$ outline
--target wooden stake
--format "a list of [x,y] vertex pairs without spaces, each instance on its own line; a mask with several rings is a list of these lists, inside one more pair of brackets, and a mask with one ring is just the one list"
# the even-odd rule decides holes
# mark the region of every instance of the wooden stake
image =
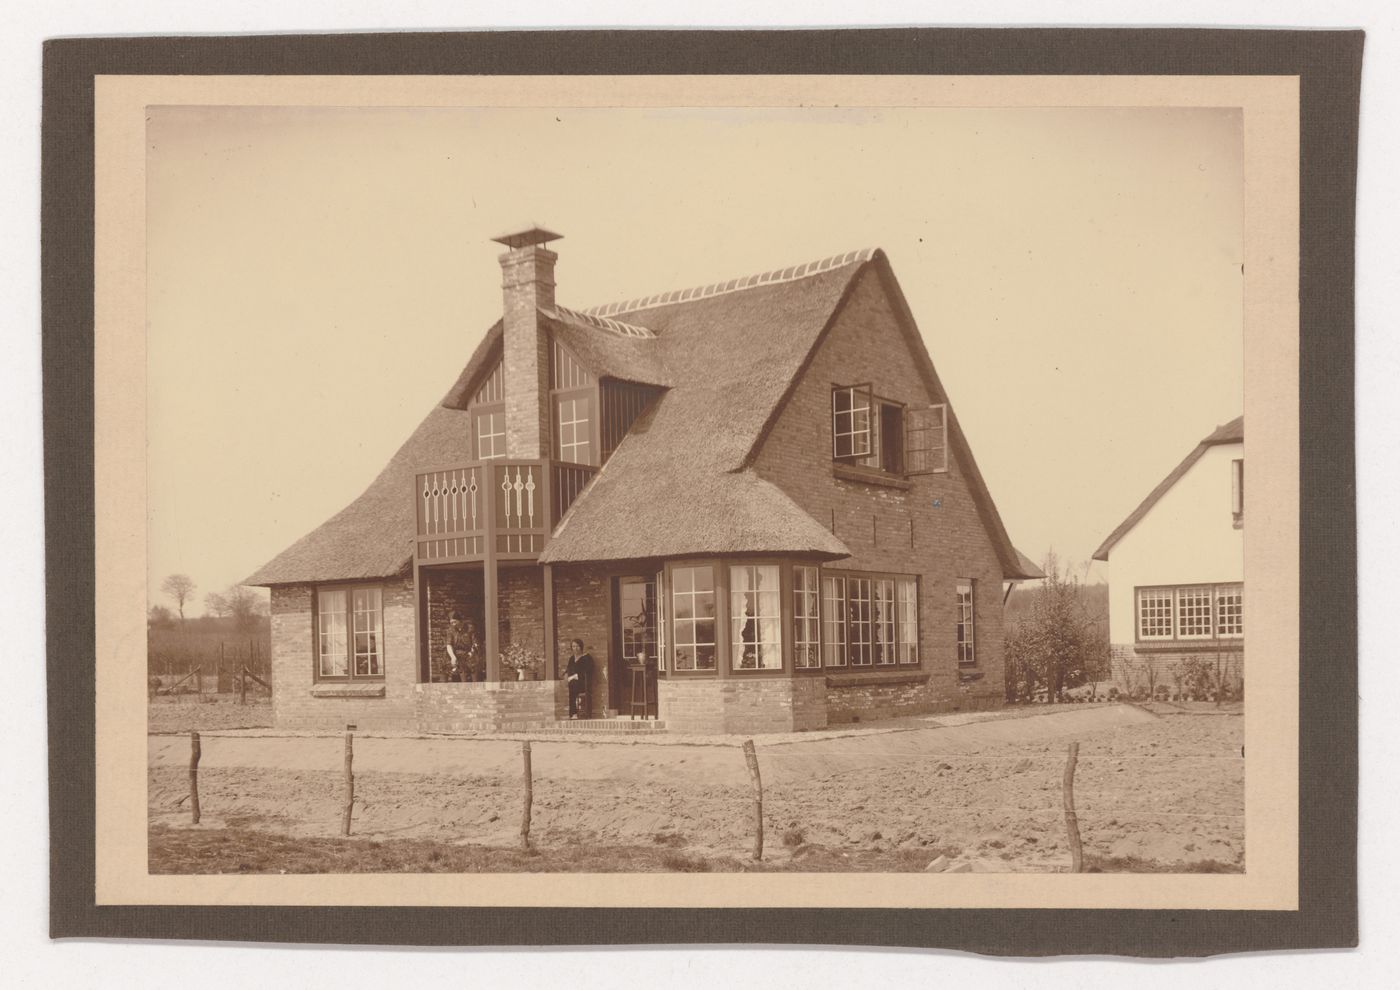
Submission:
[[1073,792],[1073,780],[1076,767],[1079,746],[1078,742],[1071,742],[1068,746],[1068,756],[1063,779],[1063,800],[1067,833],[1071,856],[1071,873],[1083,873],[1082,850],[1081,839],[1075,810]]
[[753,807],[755,831],[753,854],[752,858],[756,861],[761,861],[763,849],[763,807],[762,786],[759,766],[753,741],[749,739],[742,746],[753,789]]
[[241,706],[246,704],[247,674],[247,667],[240,664],[239,675],[239,703]]
[[531,744],[530,740],[523,740],[522,748],[524,791],[521,830],[521,847],[528,850],[530,846],[529,834],[530,830],[533,793],[532,788],[532,755]]
[[352,767],[353,759],[353,732],[347,732],[345,736],[344,770],[345,788],[345,798],[342,833],[346,836],[350,836],[354,796],[354,780]]
[[192,824],[200,824],[201,814],[198,790],[198,766],[201,756],[200,734],[196,731],[192,731],[190,735],[191,739],[191,751],[189,767],[189,778]]

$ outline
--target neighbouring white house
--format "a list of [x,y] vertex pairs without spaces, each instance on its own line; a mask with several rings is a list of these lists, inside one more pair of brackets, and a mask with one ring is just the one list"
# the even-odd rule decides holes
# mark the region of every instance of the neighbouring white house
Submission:
[[1242,416],[1222,425],[1203,439],[1105,540],[1092,557],[1110,564],[1109,611],[1112,675],[1120,690],[1139,695],[1201,693],[1201,672],[1208,669],[1212,684],[1223,684],[1226,696],[1238,694],[1243,686],[1244,616],[1244,445]]

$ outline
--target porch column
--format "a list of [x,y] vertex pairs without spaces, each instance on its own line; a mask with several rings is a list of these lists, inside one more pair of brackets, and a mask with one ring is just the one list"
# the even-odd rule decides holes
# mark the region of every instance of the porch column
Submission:
[[552,564],[544,564],[543,570],[544,661],[543,680],[557,680],[557,641],[555,627],[555,600]]
[[494,559],[494,554],[488,554],[488,558],[483,564],[483,586],[485,637],[486,681],[495,683],[500,681],[499,639],[499,600],[497,563]]

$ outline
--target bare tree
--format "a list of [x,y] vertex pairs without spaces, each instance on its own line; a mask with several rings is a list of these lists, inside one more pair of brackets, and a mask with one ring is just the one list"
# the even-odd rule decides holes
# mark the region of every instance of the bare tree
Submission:
[[230,606],[226,596],[215,592],[211,592],[206,595],[204,600],[206,612],[219,617],[226,617],[231,614]]
[[161,591],[176,602],[182,624],[185,618],[184,609],[186,601],[192,597],[197,585],[187,574],[171,574],[161,584]]

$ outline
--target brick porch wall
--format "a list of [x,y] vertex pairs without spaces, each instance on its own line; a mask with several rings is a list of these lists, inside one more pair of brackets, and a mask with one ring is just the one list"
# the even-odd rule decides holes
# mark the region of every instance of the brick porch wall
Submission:
[[313,619],[314,588],[308,585],[276,586],[271,592],[273,716],[277,728],[339,729],[349,722],[362,729],[411,728],[415,725],[414,688],[418,677],[414,650],[414,616],[412,580],[392,579],[379,583],[383,597],[384,679],[346,682],[317,682],[315,678]]
[[420,730],[428,732],[515,731],[552,720],[559,706],[558,696],[564,689],[558,681],[504,681],[499,683],[444,683],[415,685],[414,696],[416,725]]

